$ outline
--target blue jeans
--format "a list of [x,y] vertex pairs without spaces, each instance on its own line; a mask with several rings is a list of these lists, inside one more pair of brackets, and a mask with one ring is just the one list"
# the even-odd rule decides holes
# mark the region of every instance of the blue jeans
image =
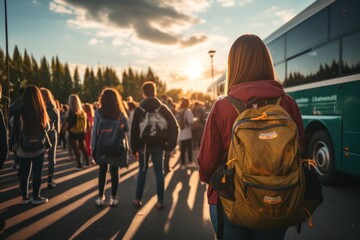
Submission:
[[140,148],[138,152],[139,152],[139,168],[137,181],[136,194],[136,200],[141,200],[142,199],[148,167],[148,163],[150,156],[153,163],[153,167],[156,179],[156,183],[158,202],[163,203],[164,189],[164,178],[162,166],[163,162],[163,152],[162,148],[158,147],[148,148],[146,150],[146,157],[144,153],[145,148]]
[[49,139],[52,145],[52,147],[48,149],[48,174],[49,178],[52,178],[54,174],[54,170],[56,163],[56,157],[57,139],[57,134],[56,130],[52,130],[48,132]]
[[[235,240],[239,239],[244,240],[279,240],[284,239],[287,229],[271,230],[255,230],[231,223],[224,212],[224,219],[223,240]],[[217,219],[217,205],[210,205],[210,216],[213,227],[216,233],[218,228]]]
[[44,159],[44,153],[43,153],[38,156],[30,158],[17,157],[18,159],[19,164],[20,168],[20,188],[23,199],[24,198],[28,197],[28,191],[29,179],[32,171],[33,175],[33,179],[32,183],[33,187],[33,197],[39,197],[40,193],[41,178],[42,170]]

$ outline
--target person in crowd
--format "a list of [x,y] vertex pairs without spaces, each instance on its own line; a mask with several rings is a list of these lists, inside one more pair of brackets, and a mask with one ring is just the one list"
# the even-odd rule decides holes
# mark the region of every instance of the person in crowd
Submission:
[[[164,150],[164,155],[163,166],[163,170],[165,175],[169,173],[171,170],[169,164],[170,159],[171,155],[171,151],[169,150]],[[164,94],[163,93],[160,97],[161,103],[167,105],[171,111],[175,114],[172,110],[167,103],[168,99],[168,96]]]
[[94,120],[94,110],[91,104],[87,103],[85,103],[84,106],[84,111],[86,112],[89,126],[88,125],[88,130],[85,134],[85,143],[87,152],[89,157],[92,156],[91,144],[91,133]]
[[[26,204],[31,203],[35,205],[48,202],[48,199],[40,195],[41,176],[44,159],[44,148],[39,149],[41,150],[29,151],[23,150],[19,140],[21,134],[28,136],[39,136],[49,129],[49,117],[46,110],[46,106],[39,88],[33,85],[29,85],[24,91],[23,97],[19,107],[14,110],[14,117],[13,128],[11,132],[11,142],[12,150],[16,151],[19,165],[20,167],[20,189],[22,197],[22,204]],[[29,180],[32,171],[32,193],[33,197],[30,197],[28,192]]]
[[81,156],[80,152],[82,153],[85,160],[85,167],[90,166],[89,158],[86,150],[85,141],[85,134],[87,130],[87,116],[83,109],[81,101],[77,94],[72,94],[69,96],[68,103],[69,107],[68,116],[66,120],[66,128],[68,132],[69,143],[74,154],[77,163],[76,170],[82,170]]
[[[175,117],[166,105],[162,104],[160,100],[156,96],[156,87],[155,83],[151,81],[147,81],[142,86],[142,91],[144,99],[135,110],[131,128],[131,135],[130,139],[132,152],[134,157],[139,160],[138,174],[135,199],[132,203],[135,207],[141,207],[143,194],[148,166],[148,161],[151,156],[155,175],[156,178],[157,196],[158,201],[156,205],[158,209],[164,208],[164,178],[162,166],[163,162],[163,156],[164,150],[172,151],[176,146],[179,133],[179,127]],[[162,135],[154,141],[150,141],[143,138],[144,132],[140,125],[143,125],[146,115],[152,112],[158,112],[165,119],[167,127],[163,129],[167,135]],[[152,128],[151,130],[156,130],[156,128]]]
[[[4,163],[8,156],[8,147],[7,128],[5,122],[3,113],[1,107],[0,109],[0,170],[3,169]],[[0,234],[2,233],[5,228],[6,224],[5,219],[1,218],[0,219]],[[0,81],[0,101],[2,98],[2,85]]]
[[56,162],[56,154],[58,134],[60,129],[60,116],[58,110],[56,106],[56,102],[50,90],[46,88],[41,88],[40,90],[42,94],[44,101],[46,105],[46,110],[49,117],[49,124],[50,128],[48,132],[48,135],[50,140],[51,146],[48,151],[48,177],[47,184],[48,188],[52,188],[56,187],[56,184],[54,180],[54,173]]
[[[13,101],[12,102],[9,107],[9,128],[9,132],[11,132],[13,127],[13,118],[15,110],[16,109],[19,107],[22,101],[23,94],[25,89],[22,87],[21,86],[18,90],[18,97]],[[13,153],[13,161],[12,168],[15,169],[16,169],[18,165],[17,154],[15,150]]]
[[[239,37],[233,44],[229,52],[228,58],[227,75],[227,83],[228,89],[227,94],[242,101],[246,104],[255,99],[281,98],[280,104],[292,117],[296,123],[300,134],[300,139],[304,140],[304,131],[300,112],[296,103],[290,96],[286,95],[281,84],[276,81],[276,76],[268,49],[261,39],[255,35],[246,34]],[[234,122],[238,115],[235,109],[227,99],[223,98],[215,102],[207,119],[202,140],[198,158],[199,168],[199,173],[201,181],[209,184],[211,176],[215,170],[227,155],[229,147],[232,127]],[[248,228],[238,225],[232,224],[224,214],[224,218],[223,239],[283,239],[287,229],[283,229],[262,231]],[[210,207],[210,218],[216,233],[218,229],[217,206],[218,196],[214,189],[209,185],[207,194]]]
[[192,125],[193,143],[194,150],[195,149],[199,149],[202,136],[206,120],[206,114],[205,110],[203,106],[199,101],[195,101],[192,111],[194,116],[194,121]]
[[60,118],[60,125],[59,140],[59,144],[62,144],[62,148],[65,149],[66,149],[68,145],[67,143],[66,130],[65,125],[66,127],[66,120],[69,108],[67,104],[63,104],[61,105]]
[[138,105],[136,102],[132,101],[127,103],[128,107],[128,122],[130,127],[129,131],[129,133],[131,129],[131,125],[133,118],[135,110]]
[[181,165],[181,169],[185,169],[186,167],[186,154],[187,154],[189,162],[189,166],[191,167],[195,167],[197,165],[193,162],[192,155],[192,133],[191,124],[192,126],[194,116],[190,108],[190,100],[187,98],[183,98],[180,103],[180,105],[178,111],[178,121],[183,121],[183,128],[180,128],[180,153]]
[[171,110],[174,115],[176,114],[176,106],[174,102],[172,97],[168,97],[166,103],[166,104],[170,110]]
[[[3,112],[1,108],[0,109],[0,169],[2,169],[5,161],[7,159],[8,155],[8,140],[7,129],[4,118]],[[2,85],[0,81],[0,100],[2,97]]]
[[[131,102],[127,102],[128,108],[128,119],[129,131],[126,133],[127,135],[128,140],[130,141],[130,137],[131,127],[132,122],[135,110],[138,105],[138,103],[134,101],[129,101]],[[131,160],[132,160],[132,152],[130,146],[129,148],[128,155],[128,159]]]
[[[94,123],[91,135],[91,141],[92,149],[96,149],[96,144],[98,140],[99,123],[104,119],[109,120],[114,120],[118,122],[124,133],[129,130],[127,119],[127,114],[123,105],[120,94],[116,90],[112,88],[105,88],[102,92],[99,98],[100,107],[95,111]],[[99,165],[99,172],[98,176],[99,188],[98,186],[99,192],[98,199],[94,202],[98,206],[103,206],[105,199],[104,190],[106,179],[106,175],[110,167],[111,182],[111,186],[110,206],[116,206],[119,202],[117,195],[118,184],[119,180],[119,176],[120,158],[125,156],[117,155],[107,155],[100,157],[98,157],[95,152],[93,156],[95,160]],[[126,152],[122,153],[126,155]]]

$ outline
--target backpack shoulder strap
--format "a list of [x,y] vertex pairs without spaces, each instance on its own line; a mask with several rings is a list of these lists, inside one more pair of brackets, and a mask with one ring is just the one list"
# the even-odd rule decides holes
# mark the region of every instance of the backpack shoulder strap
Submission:
[[238,114],[242,112],[247,109],[247,105],[242,101],[229,95],[228,95],[224,98],[226,99],[233,105],[236,110]]

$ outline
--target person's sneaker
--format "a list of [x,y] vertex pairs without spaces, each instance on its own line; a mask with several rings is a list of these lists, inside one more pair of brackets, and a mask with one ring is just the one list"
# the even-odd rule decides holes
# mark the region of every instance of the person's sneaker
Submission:
[[101,197],[98,197],[98,198],[95,202],[96,205],[99,206],[103,206],[103,204],[104,206],[105,196]]
[[51,179],[51,181],[50,179],[47,183],[47,187],[50,188],[54,188],[58,185],[54,182],[55,181]]
[[165,206],[163,203],[159,202],[156,204],[156,208],[159,209],[163,209]]
[[79,165],[76,165],[78,166],[74,169],[78,170],[82,170],[82,167],[80,163]]
[[138,208],[140,208],[142,206],[142,202],[139,200],[133,200],[132,203],[132,205]]
[[36,205],[38,205],[43,204],[48,202],[48,198],[45,198],[41,196],[37,197],[34,197],[31,203],[31,204]]
[[21,204],[22,203],[23,204],[27,204],[32,203],[33,199],[30,197],[26,197],[24,198],[23,196]]
[[115,206],[119,204],[119,201],[117,196],[111,196],[110,199],[110,206]]

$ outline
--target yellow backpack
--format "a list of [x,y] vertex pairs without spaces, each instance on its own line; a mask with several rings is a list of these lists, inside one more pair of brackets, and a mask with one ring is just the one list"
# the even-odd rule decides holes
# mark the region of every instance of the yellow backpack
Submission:
[[306,180],[304,171],[299,138],[296,124],[286,110],[279,105],[281,99],[264,100],[264,105],[254,108],[249,108],[239,100],[227,95],[227,98],[237,110],[239,114],[233,125],[227,161],[217,177],[221,182],[212,184],[217,191],[224,211],[229,220],[234,223],[252,229],[265,230],[285,228],[305,221],[320,203],[310,210],[306,209],[306,202],[304,198]]
[[71,129],[70,127],[70,132],[77,134],[79,133],[83,133],[87,132],[88,124],[87,120],[87,116],[85,112],[81,111],[83,112],[76,113],[76,124]]

